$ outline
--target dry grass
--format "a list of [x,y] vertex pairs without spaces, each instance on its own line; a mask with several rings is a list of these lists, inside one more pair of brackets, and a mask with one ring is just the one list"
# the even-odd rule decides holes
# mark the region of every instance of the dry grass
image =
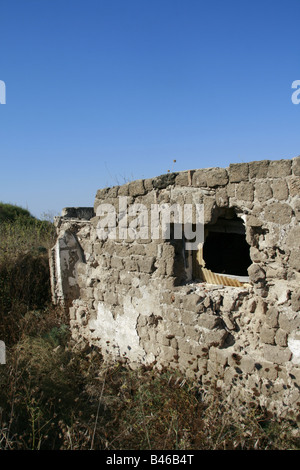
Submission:
[[237,418],[236,410],[226,404],[220,392],[212,389],[210,394],[204,394],[185,379],[177,374],[166,371],[159,372],[143,368],[133,371],[119,364],[108,365],[103,362],[99,352],[90,349],[75,353],[68,345],[68,330],[62,326],[46,334],[35,336],[26,336],[8,351],[8,361],[0,376],[1,391],[0,396],[1,414],[0,449],[116,450],[168,450],[279,449],[299,449],[299,429],[296,422],[278,420],[261,409],[251,409]]

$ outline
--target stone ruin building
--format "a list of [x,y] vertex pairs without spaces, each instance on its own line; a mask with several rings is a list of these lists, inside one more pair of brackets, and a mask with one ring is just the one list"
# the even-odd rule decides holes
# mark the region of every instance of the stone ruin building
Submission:
[[[212,168],[170,173],[150,179],[138,180],[122,185],[98,190],[93,208],[66,208],[55,221],[57,229],[57,241],[50,253],[51,278],[53,302],[69,308],[72,337],[78,344],[88,344],[99,349],[105,360],[122,361],[133,368],[144,364],[160,369],[176,370],[195,381],[202,387],[213,382],[227,393],[228,400],[237,400],[243,403],[256,402],[281,415],[298,414],[300,398],[300,156],[292,159],[256,161],[232,164],[227,168]],[[100,238],[97,228],[103,218],[98,209],[106,204],[116,209],[116,227],[120,225],[125,212],[120,211],[119,202],[125,198],[129,206],[135,204],[150,210],[152,204],[201,204],[204,209],[204,241],[197,250],[189,250],[183,231],[183,238],[174,237],[175,223],[170,218],[169,237],[152,238],[148,236],[122,237],[116,229],[113,237]],[[145,225],[142,218],[136,218],[135,233]]]

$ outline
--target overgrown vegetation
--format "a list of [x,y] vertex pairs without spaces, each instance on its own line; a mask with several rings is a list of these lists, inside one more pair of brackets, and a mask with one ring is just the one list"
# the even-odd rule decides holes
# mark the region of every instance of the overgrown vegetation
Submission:
[[22,320],[28,311],[34,309],[42,309],[50,302],[50,288],[48,254],[48,250],[55,240],[55,228],[50,221],[36,219],[26,210],[14,205],[0,203],[0,338],[8,345],[15,342],[22,333]]
[[62,449],[157,450],[239,449],[300,449],[299,431],[297,422],[272,418],[265,410],[253,408],[242,414],[227,404],[219,391],[212,386],[210,393],[205,393],[175,372],[169,371],[158,372],[142,367],[134,372],[123,365],[104,363],[98,351],[88,348],[79,351],[75,349],[70,336],[67,313],[51,305],[47,249],[54,243],[54,232],[52,224],[42,222],[20,213],[12,219],[4,218],[0,224],[0,339],[6,342],[6,365],[0,365],[0,449],[13,450]]

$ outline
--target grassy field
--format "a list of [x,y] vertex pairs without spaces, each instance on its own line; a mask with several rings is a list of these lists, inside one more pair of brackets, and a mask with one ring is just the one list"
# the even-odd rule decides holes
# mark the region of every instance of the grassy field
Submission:
[[178,374],[167,370],[159,372],[142,367],[134,372],[119,364],[104,364],[99,352],[89,347],[79,351],[73,347],[67,313],[51,304],[48,259],[48,248],[54,244],[55,232],[52,223],[35,219],[27,211],[7,204],[0,204],[0,339],[6,343],[6,364],[0,365],[0,450],[124,450],[195,450],[300,449],[299,432],[299,422],[272,417],[263,409],[251,408],[242,414],[232,405],[228,407],[220,391],[212,386],[210,393],[204,393]]

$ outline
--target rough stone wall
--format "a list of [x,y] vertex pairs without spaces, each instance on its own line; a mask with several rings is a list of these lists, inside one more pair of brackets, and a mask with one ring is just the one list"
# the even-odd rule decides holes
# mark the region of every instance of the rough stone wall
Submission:
[[78,241],[76,234],[79,230],[83,230],[88,221],[95,215],[93,208],[64,208],[61,217],[56,218],[55,223],[58,235],[55,246],[50,251],[49,256],[49,260],[51,276],[51,285],[52,297],[54,304],[60,304],[68,308],[74,299],[80,296],[80,291],[77,279],[77,274],[76,267],[79,262],[85,263],[85,256],[82,248]]
[[[57,221],[58,241],[52,251],[51,262],[53,302],[70,304],[70,323],[74,340],[96,346],[107,360],[119,360],[133,367],[143,364],[175,369],[195,380],[203,387],[212,381],[227,392],[228,400],[237,400],[241,403],[258,402],[279,414],[298,413],[300,400],[300,225],[300,156],[291,160],[259,161],[231,165],[227,168],[213,168],[166,174],[156,178],[136,181],[120,186],[102,189],[97,192],[94,208],[85,218],[78,218],[78,210],[68,209]],[[99,222],[98,207],[102,204],[112,204],[121,219],[119,199],[126,196],[129,204],[138,203],[150,208],[151,204],[200,203],[204,205],[204,221],[207,227],[232,209],[244,223],[246,240],[249,245],[251,263],[248,269],[249,281],[239,287],[209,284],[198,279],[192,280],[186,267],[179,241],[160,239],[99,239],[97,232]]]

